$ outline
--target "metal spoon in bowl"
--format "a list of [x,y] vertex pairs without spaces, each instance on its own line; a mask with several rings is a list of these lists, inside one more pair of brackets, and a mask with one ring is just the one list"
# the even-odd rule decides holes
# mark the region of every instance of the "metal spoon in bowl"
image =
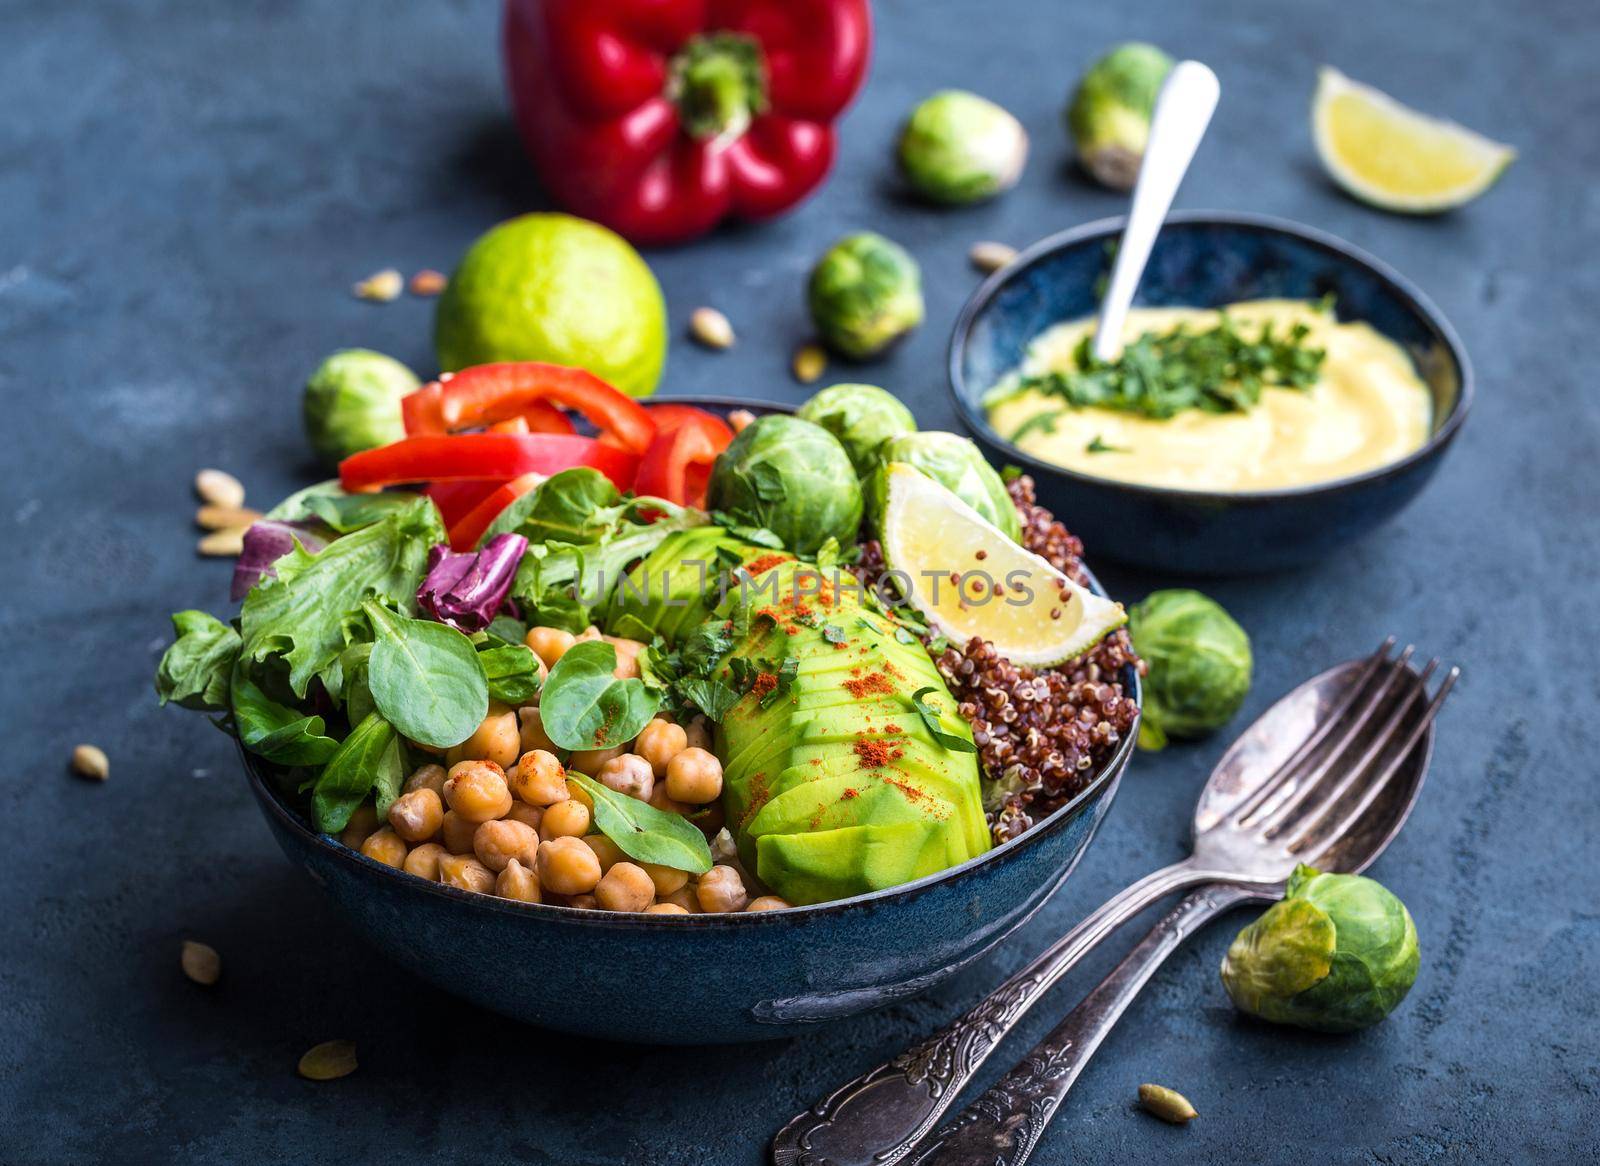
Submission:
[[1092,346],[1096,360],[1110,363],[1121,353],[1124,323],[1156,238],[1214,112],[1221,91],[1218,80],[1209,66],[1187,59],[1174,66],[1156,98],[1147,147],[1133,193],[1131,209],[1120,241],[1110,282],[1102,304]]
[[[1277,702],[1230,747],[1209,778],[1195,810],[1193,854],[1145,877],[1109,900],[953,1023],[921,1043],[840,1088],[788,1123],[773,1140],[772,1158],[776,1166],[891,1166],[915,1148],[1020,1018],[1090,949],[1131,918],[1171,892],[1217,883],[1239,887],[1260,897],[1278,897],[1295,864],[1342,861],[1345,854],[1376,856],[1403,821],[1420,785],[1431,748],[1431,725],[1458,673],[1452,668],[1431,700],[1425,688],[1438,663],[1430,663],[1420,676],[1410,668],[1411,647],[1391,659],[1392,636],[1369,658],[1340,666],[1304,684]],[[1354,851],[1353,838],[1370,837],[1370,851]]]
[[[1189,937],[1217,915],[1249,901],[1270,901],[1281,896],[1246,887],[1213,884],[1190,893],[1150,931],[1100,984],[1010,1071],[944,1127],[915,1148],[910,1166],[964,1166],[977,1160],[997,1166],[1023,1166],[1078,1077],[1116,1023],[1162,963]],[[1350,773],[1341,783],[1346,801],[1336,803],[1332,839],[1316,860],[1320,869],[1348,873],[1361,873],[1381,854],[1405,822],[1420,791],[1431,754],[1432,734],[1394,751],[1395,779],[1381,787],[1359,787]],[[1296,739],[1289,722],[1313,703],[1335,702],[1362,665],[1353,661],[1311,680],[1273,708],[1230,753],[1219,768],[1267,765],[1267,758],[1243,755],[1242,745],[1283,745]],[[1415,718],[1430,718],[1448,692],[1458,671],[1451,668],[1432,702],[1420,700],[1436,660],[1418,678],[1407,669],[1399,699]],[[1212,782],[1196,819],[1215,820],[1241,810],[1247,815],[1256,811]]]

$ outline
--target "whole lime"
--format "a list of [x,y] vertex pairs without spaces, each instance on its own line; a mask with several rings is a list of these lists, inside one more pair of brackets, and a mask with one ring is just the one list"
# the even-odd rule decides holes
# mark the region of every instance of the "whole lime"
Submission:
[[617,234],[593,222],[560,213],[532,213],[504,222],[479,238],[459,264],[438,304],[434,340],[442,372],[490,362],[532,360],[582,367],[634,397],[648,396],[657,387],[665,357],[667,336],[665,304],[659,284],[639,253]]

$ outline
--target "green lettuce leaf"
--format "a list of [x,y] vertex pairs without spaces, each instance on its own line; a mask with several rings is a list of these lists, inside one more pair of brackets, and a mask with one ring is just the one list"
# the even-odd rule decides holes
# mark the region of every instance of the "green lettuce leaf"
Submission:
[[161,704],[172,702],[197,711],[223,711],[229,704],[230,676],[241,647],[241,637],[233,627],[202,611],[186,610],[171,616],[177,638],[163,655],[157,670],[155,685]]

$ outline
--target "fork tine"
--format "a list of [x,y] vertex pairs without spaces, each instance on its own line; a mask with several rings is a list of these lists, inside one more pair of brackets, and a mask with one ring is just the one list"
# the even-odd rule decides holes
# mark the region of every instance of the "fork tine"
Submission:
[[[1435,657],[1426,665],[1415,688],[1410,688],[1395,704],[1387,719],[1372,737],[1360,757],[1353,763],[1341,766],[1343,774],[1325,794],[1319,791],[1317,799],[1296,820],[1303,821],[1321,815],[1345,796],[1389,743],[1420,695],[1425,698],[1427,683],[1440,661]],[[1265,833],[1265,838],[1274,839],[1295,826],[1296,818],[1275,814]]]
[[1338,804],[1333,803],[1324,808],[1289,845],[1290,853],[1297,853],[1305,848],[1315,835],[1320,835],[1322,844],[1315,853],[1319,854],[1329,845],[1342,838],[1367,811],[1399,771],[1435,719],[1460,674],[1460,668],[1452,666],[1422,715],[1407,735],[1400,749],[1394,753],[1386,766],[1368,786],[1355,806],[1330,830],[1317,830],[1318,825]]
[[1356,682],[1349,686],[1329,714],[1280,766],[1263,785],[1253,792],[1230,812],[1230,816],[1237,822],[1242,822],[1283,786],[1295,771],[1343,718],[1356,701],[1360,694],[1387,659],[1398,639],[1392,635],[1385,639],[1368,659]]
[[1354,718],[1345,722],[1343,732],[1333,744],[1278,802],[1267,809],[1264,805],[1251,816],[1235,819],[1238,825],[1245,828],[1260,826],[1271,827],[1282,821],[1307,799],[1330,770],[1344,758],[1352,743],[1372,720],[1386,700],[1397,679],[1411,675],[1408,666],[1415,649],[1413,645],[1408,645],[1395,660],[1381,683],[1362,703]]

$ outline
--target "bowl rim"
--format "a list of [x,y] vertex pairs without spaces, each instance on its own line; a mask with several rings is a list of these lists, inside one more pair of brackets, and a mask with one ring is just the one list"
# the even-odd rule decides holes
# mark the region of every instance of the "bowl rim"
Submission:
[[[544,904],[513,902],[424,880],[365,856],[329,835],[314,831],[283,799],[270,779],[267,764],[245,750],[237,737],[233,738],[255,799],[283,828],[336,861],[388,874],[415,890],[523,918],[635,928],[667,929],[776,926],[917,897],[984,864],[1007,862],[1048,835],[1053,834],[1102,796],[1113,799],[1134,751],[1137,735],[1137,720],[1089,784],[1066,803],[1017,836],[962,863],[907,883],[842,899],[763,912],[704,913],[676,916],[665,928],[659,917]],[[797,406],[768,400],[711,395],[682,394],[650,400],[730,409],[743,408],[793,414]],[[1133,667],[1124,669],[1124,687],[1141,715],[1143,704],[1142,679]],[[1108,594],[1086,562],[1083,567],[1088,588],[1100,596]]]
[[1388,264],[1336,235],[1292,220],[1253,212],[1190,210],[1170,213],[1162,226],[1231,226],[1293,237],[1363,268],[1379,280],[1439,335],[1459,374],[1460,389],[1450,410],[1420,447],[1400,459],[1357,474],[1299,486],[1249,491],[1223,491],[1150,485],[1087,474],[1034,457],[998,434],[989,424],[980,407],[968,399],[961,363],[974,322],[1000,291],[1019,273],[1056,251],[1101,238],[1118,236],[1126,224],[1126,215],[1103,218],[1047,236],[1023,249],[1010,263],[990,274],[971,294],[957,316],[947,351],[947,384],[961,421],[974,435],[1034,473],[1055,474],[1071,480],[1173,502],[1207,504],[1256,503],[1305,498],[1396,477],[1438,453],[1452,441],[1463,424],[1476,395],[1473,368],[1458,334],[1443,313],[1416,285]]

